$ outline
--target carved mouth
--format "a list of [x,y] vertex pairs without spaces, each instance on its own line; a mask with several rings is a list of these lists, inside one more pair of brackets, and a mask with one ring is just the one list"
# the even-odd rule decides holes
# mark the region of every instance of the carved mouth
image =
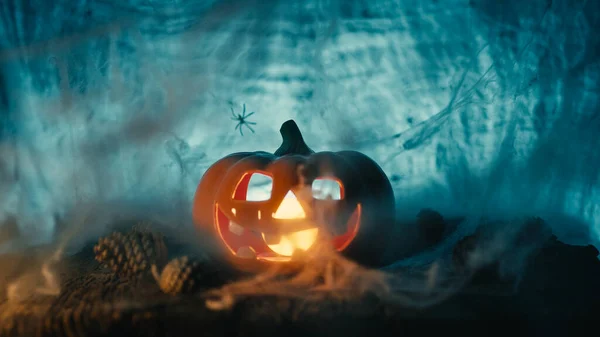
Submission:
[[[284,240],[291,241],[304,242],[304,246],[299,247],[308,252],[319,233],[320,228],[316,227],[286,234],[275,237],[269,234],[253,231],[233,221],[220,209],[218,204],[215,204],[215,226],[218,233],[224,243],[230,252],[237,257],[247,259],[252,259],[277,262],[283,262],[290,261],[292,253],[284,244]],[[336,251],[342,251],[350,244],[357,234],[360,223],[361,211],[361,206],[359,203],[347,222],[347,228],[346,232],[340,235],[333,236],[331,240],[332,246]]]

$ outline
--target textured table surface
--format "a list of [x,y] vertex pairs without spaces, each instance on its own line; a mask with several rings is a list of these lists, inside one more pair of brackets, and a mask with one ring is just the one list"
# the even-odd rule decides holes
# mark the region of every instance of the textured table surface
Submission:
[[[256,288],[256,296],[240,296],[231,309],[219,311],[212,310],[206,306],[207,294],[202,291],[185,294],[171,295],[163,293],[150,273],[129,277],[119,276],[98,264],[90,246],[60,263],[61,290],[58,295],[33,294],[19,301],[4,299],[0,311],[2,336],[173,336],[276,336],[280,335],[305,336],[337,336],[396,335],[400,333],[413,335],[442,329],[458,333],[481,333],[485,328],[490,331],[525,332],[540,331],[550,335],[574,334],[576,329],[583,329],[592,319],[599,303],[600,265],[595,248],[570,246],[551,239],[530,261],[516,288],[514,280],[500,277],[496,266],[487,267],[476,272],[462,288],[445,300],[432,305],[419,308],[376,295],[376,291],[359,296],[344,297],[334,292],[325,293],[316,300],[309,296],[309,292],[287,296],[259,295],[265,289]],[[0,263],[18,265],[25,257],[2,255]],[[397,272],[408,274],[409,267]],[[205,268],[219,268],[208,263]]]

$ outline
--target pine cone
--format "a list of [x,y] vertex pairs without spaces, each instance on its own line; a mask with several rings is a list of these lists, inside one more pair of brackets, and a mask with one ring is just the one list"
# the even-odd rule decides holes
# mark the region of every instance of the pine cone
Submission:
[[173,294],[188,293],[216,286],[223,283],[224,279],[215,266],[211,264],[205,259],[191,258],[187,256],[183,256],[172,260],[168,263],[159,275],[156,266],[151,267],[153,274],[162,291],[168,294]]
[[167,249],[162,235],[144,230],[135,229],[130,232],[125,234],[119,232],[115,232],[108,236],[100,239],[98,243],[94,248],[95,255],[96,260],[116,273],[121,276],[132,276],[143,273],[149,270],[152,265],[163,265],[167,260]]

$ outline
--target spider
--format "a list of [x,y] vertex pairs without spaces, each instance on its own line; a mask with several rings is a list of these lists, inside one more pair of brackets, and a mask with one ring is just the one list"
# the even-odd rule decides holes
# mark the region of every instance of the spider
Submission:
[[244,103],[243,105],[243,109],[242,114],[235,114],[233,108],[231,108],[232,115],[231,119],[238,122],[238,123],[235,128],[236,131],[239,127],[239,130],[241,135],[243,136],[242,126],[246,126],[252,133],[255,133],[254,129],[250,126],[252,125],[256,125],[256,123],[245,120],[256,112],[250,112],[250,113],[246,115],[246,107]]

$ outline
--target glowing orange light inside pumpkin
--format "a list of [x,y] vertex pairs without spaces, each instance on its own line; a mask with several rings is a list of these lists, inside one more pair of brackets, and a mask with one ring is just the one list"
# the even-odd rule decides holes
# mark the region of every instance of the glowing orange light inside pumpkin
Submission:
[[[278,244],[266,244],[273,252],[283,256],[292,256],[295,250],[299,250],[306,251],[313,245],[317,238],[319,232],[317,228],[313,228],[282,235]],[[273,214],[273,218],[280,219],[302,219],[306,218],[306,214],[300,203],[292,191],[289,191],[282,201],[275,213]],[[262,235],[267,243],[264,232]]]

